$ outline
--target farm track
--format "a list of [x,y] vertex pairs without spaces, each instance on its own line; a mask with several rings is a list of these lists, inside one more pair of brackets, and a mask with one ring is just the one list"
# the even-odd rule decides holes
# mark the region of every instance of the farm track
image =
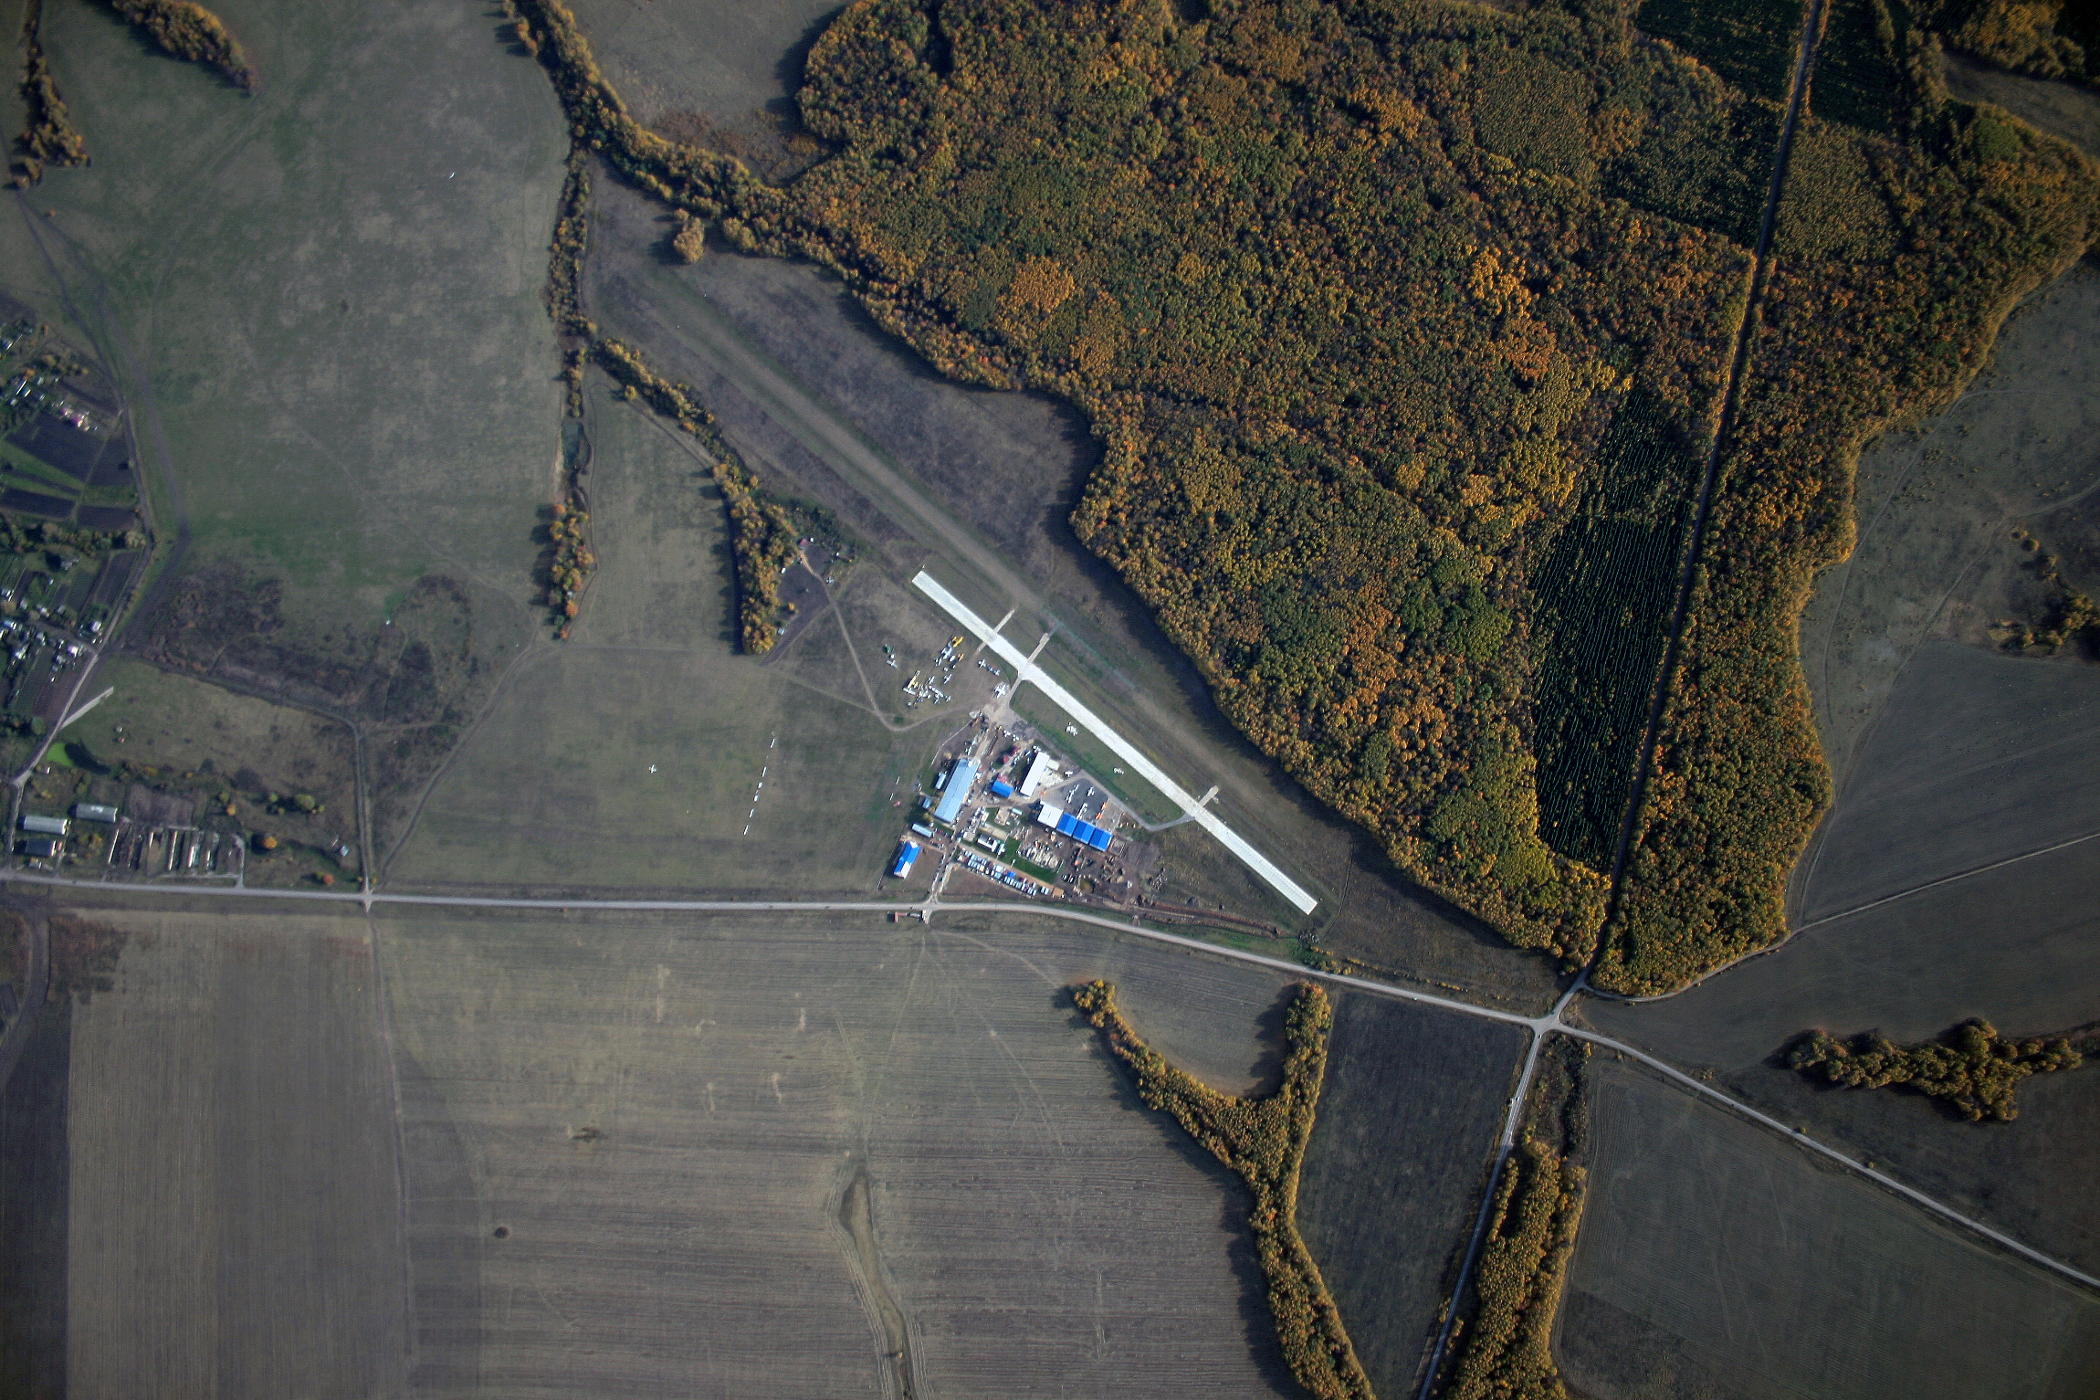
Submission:
[[[1559,1033],[1637,1061],[1698,1096],[1738,1113],[1809,1151],[1849,1169],[1948,1222],[1962,1226],[2031,1263],[2100,1293],[2100,1279],[2054,1258],[1903,1183],[1623,1041],[1566,1022],[1566,1011],[1587,987],[1579,978],[1549,1012],[1535,1017],[1348,975],[1315,971],[1295,961],[1237,950],[1097,914],[1010,901],[927,901],[667,900],[568,899],[256,888],[240,886],[187,886],[87,881],[0,871],[0,883],[48,888],[238,899],[313,901],[360,907],[368,917],[377,904],[437,908],[656,913],[912,913],[930,920],[936,913],[982,913],[1031,915],[1081,923],[1197,953],[1253,965],[1377,997],[1408,1002],[1527,1028],[1532,1037],[1505,1119],[1487,1200],[1513,1146],[1545,1036]],[[1463,1269],[1452,1296],[1462,1291],[1466,1278]],[[1477,1225],[1471,1255],[1476,1254],[1481,1232]]]

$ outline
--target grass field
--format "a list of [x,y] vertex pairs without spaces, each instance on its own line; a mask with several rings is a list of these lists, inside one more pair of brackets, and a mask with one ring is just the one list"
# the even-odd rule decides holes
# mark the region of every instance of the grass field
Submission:
[[1304,1163],[1298,1224],[1341,1310],[1360,1360],[1380,1395],[1399,1398],[1413,1393],[1474,1214],[1509,1092],[1525,1047],[1521,1029],[1396,1002],[1351,995],[1339,998],[1321,1107]]
[[83,699],[109,686],[114,692],[86,717],[59,733],[58,743],[80,745],[100,764],[158,768],[173,785],[184,786],[183,773],[198,773],[201,786],[316,796],[345,838],[355,845],[357,812],[354,740],[346,725],[305,711],[240,694],[131,660],[120,660],[98,670]]
[[1853,1176],[1827,1171],[1777,1137],[1599,1055],[1591,1061],[1595,1163],[1555,1349],[1571,1388],[1602,1400],[1618,1396],[1874,1397],[2067,1397],[2089,1395],[2100,1381],[2100,1308],[2088,1294],[1991,1250]]
[[95,157],[93,167],[55,172],[0,230],[0,262],[110,365],[132,409],[165,541],[185,522],[193,533],[186,571],[231,562],[252,580],[283,583],[285,629],[276,639],[293,670],[360,654],[382,626],[390,599],[435,572],[524,605],[530,590],[532,508],[551,491],[559,404],[550,327],[537,298],[566,137],[537,69],[492,41],[493,18],[439,2],[345,11],[245,0],[216,7],[261,71],[260,93],[245,97],[200,68],[151,53],[105,6],[58,0],[45,8],[45,48]]
[[[1282,990],[1269,975],[1008,921],[965,930],[890,925],[873,916],[846,922],[383,920],[401,1060],[421,1359],[432,1393],[459,1393],[477,1378],[512,1395],[681,1391],[699,1374],[712,1393],[829,1396],[884,1393],[890,1312],[901,1318],[917,1395],[1277,1394],[1275,1370],[1255,1352],[1268,1326],[1221,1173],[1143,1111],[1057,995],[1067,981],[1104,974],[1131,988],[1147,1034],[1222,1078],[1247,1075],[1262,1053],[1256,1023]],[[866,1215],[847,1209],[859,1182]]]
[[67,1116],[70,1175],[66,1345],[68,1394],[368,1396],[398,1391],[406,1348],[392,1092],[365,930],[349,919],[166,914],[92,915],[130,931],[112,988],[73,1008]]
[[893,735],[865,711],[783,683],[745,657],[571,643],[520,668],[434,786],[415,829],[386,869],[390,879],[412,885],[451,882],[547,887],[873,893],[907,816],[894,802],[909,795],[930,737]]
[[645,409],[615,400],[602,382],[594,381],[587,407],[593,466],[586,479],[591,514],[591,539],[601,566],[592,580],[585,608],[571,630],[572,641],[587,644],[675,649],[733,647],[735,642],[732,573],[722,501],[694,444]]

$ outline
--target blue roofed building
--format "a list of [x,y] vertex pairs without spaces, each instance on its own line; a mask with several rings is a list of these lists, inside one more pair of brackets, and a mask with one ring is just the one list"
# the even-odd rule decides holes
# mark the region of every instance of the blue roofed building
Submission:
[[893,878],[907,878],[921,849],[917,843],[907,839],[901,842],[889,873]]

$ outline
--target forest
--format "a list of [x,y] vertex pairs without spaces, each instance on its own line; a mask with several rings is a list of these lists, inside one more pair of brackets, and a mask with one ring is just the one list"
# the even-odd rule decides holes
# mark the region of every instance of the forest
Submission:
[[1547,5],[1518,15],[1440,4],[1218,3],[1190,21],[1152,3],[864,0],[834,21],[807,55],[800,121],[831,152],[784,187],[646,129],[602,78],[572,17],[554,0],[516,0],[523,35],[552,78],[576,135],[618,173],[750,252],[807,257],[837,272],[875,318],[956,379],[1060,394],[1086,412],[1103,452],[1073,521],[1201,668],[1224,714],[1319,797],[1372,832],[1412,878],[1614,991],[1671,987],[1780,934],[1782,878],[1828,796],[1791,636],[1812,573],[1850,547],[1850,463],[1868,436],[1943,401],[1977,365],[2008,307],[2089,243],[2100,183],[2084,159],[1993,114],[1951,103],[1883,0],[1841,0],[1826,27],[1831,62],[1798,133],[1765,260],[1758,257],[1799,23],[1692,0],[1656,6],[1657,39],[1620,5]]
[[1134,1078],[1138,1094],[1148,1107],[1169,1114],[1194,1138],[1245,1181],[1253,1197],[1249,1218],[1284,1357],[1298,1381],[1319,1400],[1372,1400],[1372,1392],[1329,1291],[1295,1226],[1299,1175],[1325,1074],[1332,1009],[1325,992],[1311,982],[1299,985],[1286,1011],[1283,1083],[1275,1093],[1259,1100],[1221,1094],[1176,1068],[1139,1038],[1118,1010],[1113,984],[1097,981],[1072,988],[1073,1003]]

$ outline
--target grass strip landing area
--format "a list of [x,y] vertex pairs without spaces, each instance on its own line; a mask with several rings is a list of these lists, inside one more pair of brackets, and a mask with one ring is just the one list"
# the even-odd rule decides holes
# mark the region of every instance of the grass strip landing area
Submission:
[[1102,1034],[1107,1047],[1132,1070],[1139,1095],[1149,1107],[1169,1113],[1199,1142],[1244,1179],[1255,1197],[1249,1217],[1284,1356],[1297,1380],[1314,1396],[1371,1400],[1373,1393],[1325,1282],[1297,1230],[1295,1216],[1300,1170],[1324,1077],[1333,1010],[1323,990],[1301,983],[1287,1013],[1283,1083],[1276,1093],[1258,1100],[1219,1093],[1172,1065],[1139,1038],[1118,1011],[1113,984],[1097,981],[1073,989],[1074,1004]]

